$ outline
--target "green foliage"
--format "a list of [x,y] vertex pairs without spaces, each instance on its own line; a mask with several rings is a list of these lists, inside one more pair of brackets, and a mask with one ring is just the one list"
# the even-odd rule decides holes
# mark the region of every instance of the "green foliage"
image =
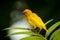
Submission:
[[60,40],[60,29],[57,30],[51,35],[50,40]]
[[[60,25],[60,21],[55,23],[51,26],[50,27],[46,33],[44,38],[41,34],[36,33],[32,31],[27,32],[29,31],[25,32],[18,32],[6,35],[9,36],[20,34],[27,34],[31,36],[21,39],[22,40],[48,40],[47,38],[53,30],[54,30]],[[57,30],[53,32],[55,33],[52,33],[50,38],[49,39],[50,40],[60,40],[59,36],[60,37],[59,33],[60,35],[60,29]],[[6,28],[3,30],[28,30],[28,28]],[[48,21],[44,24],[46,25],[52,21],[54,20],[52,19]]]
[[50,34],[50,33],[60,25],[60,21],[58,22],[57,22],[51,26],[48,30],[45,35],[46,39]]
[[40,35],[33,32],[16,32],[14,33],[6,35],[9,36],[20,34],[24,34],[35,35],[40,36]]
[[22,39],[20,40],[48,40],[42,36],[30,36]]
[[46,25],[54,20],[52,19],[50,20],[49,20],[44,24]]
[[20,29],[24,30],[27,30],[29,28],[20,28],[16,27],[18,28],[14,27],[16,28],[6,28],[2,30],[22,30]]

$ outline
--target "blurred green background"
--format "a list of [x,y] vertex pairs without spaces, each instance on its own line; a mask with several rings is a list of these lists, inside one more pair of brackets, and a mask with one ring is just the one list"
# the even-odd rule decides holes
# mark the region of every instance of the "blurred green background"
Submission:
[[[57,21],[60,21],[60,4],[59,0],[21,0],[25,2],[26,2],[29,8],[30,9],[34,12],[38,14],[36,15],[39,15],[43,20],[45,22],[53,18],[54,20],[52,23],[47,25],[47,26],[50,26]],[[1,0],[0,3],[0,31],[1,29],[0,34],[0,40],[5,40],[3,39],[8,40],[10,39],[3,36],[6,36],[8,34],[6,32],[8,31],[2,31],[2,29],[3,29],[10,26],[10,23],[9,23],[11,19],[10,16],[10,12],[12,11],[12,7],[15,1],[16,2],[18,0]],[[50,27],[48,27],[48,28],[49,28]]]

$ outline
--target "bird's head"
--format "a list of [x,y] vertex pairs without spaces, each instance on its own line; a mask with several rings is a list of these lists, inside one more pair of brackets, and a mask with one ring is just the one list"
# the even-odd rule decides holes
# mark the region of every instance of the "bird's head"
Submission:
[[25,15],[29,15],[33,12],[31,10],[27,9],[26,9],[23,11]]

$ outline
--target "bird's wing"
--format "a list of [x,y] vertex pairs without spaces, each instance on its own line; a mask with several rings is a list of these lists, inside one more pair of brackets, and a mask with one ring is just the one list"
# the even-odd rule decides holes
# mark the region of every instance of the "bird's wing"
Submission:
[[28,23],[35,28],[36,28],[36,26],[34,22],[32,21],[31,16],[26,16],[28,17],[25,17]]
[[35,18],[35,19],[41,23],[43,23],[42,19],[35,13],[34,12],[32,16]]
[[36,25],[34,24],[35,23],[30,20],[28,20],[29,24],[33,26],[33,28],[36,28]]
[[37,24],[38,23],[40,26],[38,27],[41,27],[46,30],[47,30],[45,25],[41,18],[35,13],[32,14],[32,15],[35,19]]

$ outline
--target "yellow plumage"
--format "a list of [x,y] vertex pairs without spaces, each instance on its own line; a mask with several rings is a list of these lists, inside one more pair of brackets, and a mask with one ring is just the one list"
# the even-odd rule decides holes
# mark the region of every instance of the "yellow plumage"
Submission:
[[47,29],[44,23],[40,17],[35,13],[34,13],[30,10],[28,9],[26,9],[22,12],[24,12],[26,20],[27,20],[29,24],[35,28],[37,28],[37,26],[40,30],[40,32],[43,28],[46,32],[47,30]]

